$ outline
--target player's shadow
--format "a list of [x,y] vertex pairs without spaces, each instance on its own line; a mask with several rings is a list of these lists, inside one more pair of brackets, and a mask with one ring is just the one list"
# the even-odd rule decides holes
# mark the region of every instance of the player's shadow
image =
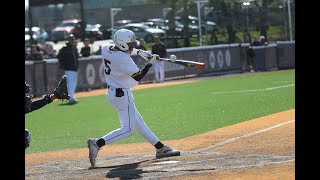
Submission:
[[72,103],[64,102],[60,102],[62,103],[58,104],[58,106],[72,106],[77,104],[79,103]]
[[138,179],[142,178],[141,174],[144,173],[148,173],[148,172],[138,168],[140,163],[146,162],[150,160],[146,160],[139,162],[126,164],[113,166],[97,167],[93,167],[90,169],[98,169],[103,168],[112,169],[106,174],[106,178],[116,178],[122,180],[134,179]]
[[143,170],[138,168],[138,167],[141,162],[137,162],[139,163],[135,163],[120,165],[113,168],[115,169],[111,169],[106,175],[107,178],[119,178],[120,180],[131,179],[138,179],[142,178],[141,174],[143,173]]

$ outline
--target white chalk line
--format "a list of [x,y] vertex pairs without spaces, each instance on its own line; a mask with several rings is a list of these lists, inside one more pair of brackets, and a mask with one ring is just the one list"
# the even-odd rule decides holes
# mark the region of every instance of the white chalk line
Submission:
[[213,92],[210,94],[222,94],[235,93],[239,93],[252,92],[263,91],[267,91],[276,89],[289,87],[294,86],[296,85],[294,84],[290,84],[288,85],[278,86],[262,89],[254,89],[248,90],[232,91],[217,92]]
[[291,121],[284,122],[273,126],[268,128],[264,129],[258,131],[243,135],[232,138],[225,141],[220,142],[215,144],[199,150],[197,151],[203,151],[217,147],[231,142],[235,141],[239,139],[248,137],[254,135],[271,130],[278,127],[294,122],[296,120],[289,120]]
[[271,83],[273,84],[283,84],[294,83],[296,81],[278,81],[276,82]]
[[295,86],[295,84],[292,84],[288,85],[280,86],[268,88],[264,89],[266,90],[270,90],[282,88],[288,87]]

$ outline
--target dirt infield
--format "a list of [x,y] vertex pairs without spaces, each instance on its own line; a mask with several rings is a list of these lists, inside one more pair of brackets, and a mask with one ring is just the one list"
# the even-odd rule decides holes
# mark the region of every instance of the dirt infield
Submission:
[[[56,151],[40,153],[26,154],[25,159],[25,179],[177,179],[181,180],[190,179],[260,179],[295,179],[295,110],[291,109],[286,111],[263,117],[262,117],[197,135],[178,140],[164,141],[168,145],[181,151],[181,156],[156,159],[154,149],[149,143],[136,143],[124,145],[109,145],[102,148],[98,155],[95,168],[90,167],[87,148]],[[199,79],[190,79],[186,81],[175,81],[155,85],[159,86],[190,82]],[[90,91],[89,95],[103,94],[105,90]],[[145,84],[144,88],[153,87],[154,84]],[[84,93],[78,93],[78,97],[88,95]],[[139,85],[136,89],[144,87]]]

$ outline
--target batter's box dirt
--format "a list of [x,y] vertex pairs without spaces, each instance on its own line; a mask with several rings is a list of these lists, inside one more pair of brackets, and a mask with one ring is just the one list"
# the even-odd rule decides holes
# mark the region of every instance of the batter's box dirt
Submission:
[[238,168],[242,168],[263,166],[276,163],[294,162],[294,156],[271,156],[261,155],[241,156],[236,154],[224,155],[218,155],[215,153],[205,153],[197,154],[200,156],[188,156],[194,154],[193,152],[183,152],[184,156],[170,157],[158,159],[154,158],[152,154],[138,154],[134,155],[109,157],[97,159],[97,166],[93,168],[90,167],[88,160],[74,161],[62,161],[49,163],[41,165],[27,166],[29,173],[26,174],[26,179],[54,179],[75,178],[95,176],[104,176],[108,178],[132,179],[145,178],[149,179],[152,178],[171,177],[178,176],[182,174],[186,175],[211,171],[218,171]]

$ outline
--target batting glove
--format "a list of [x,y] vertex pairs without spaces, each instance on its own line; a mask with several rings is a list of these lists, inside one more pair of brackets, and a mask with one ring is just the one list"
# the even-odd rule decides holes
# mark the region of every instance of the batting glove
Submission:
[[139,49],[137,52],[137,54],[147,61],[148,61],[152,58],[152,54],[150,52]]
[[149,61],[147,61],[153,65],[160,60],[160,56],[156,54],[152,54],[152,55]]

